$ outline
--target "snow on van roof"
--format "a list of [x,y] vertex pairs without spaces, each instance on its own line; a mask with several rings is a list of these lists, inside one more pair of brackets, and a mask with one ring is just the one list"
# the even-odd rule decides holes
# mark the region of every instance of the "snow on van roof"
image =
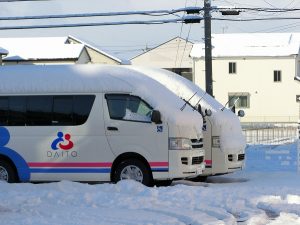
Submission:
[[213,112],[209,119],[220,132],[221,149],[224,151],[230,150],[232,154],[236,151],[240,151],[240,149],[245,147],[246,142],[241,129],[240,122],[237,116],[229,110],[204,91],[201,88],[185,78],[167,70],[159,69],[138,67],[134,67],[134,69],[156,80],[162,84],[178,96],[186,100],[190,99],[190,103],[195,106],[196,104],[200,103],[203,109],[209,109]]
[[200,115],[189,107],[182,111],[180,109],[184,103],[181,99],[158,82],[129,67],[108,65],[49,65],[45,66],[39,65],[20,65],[16,66],[4,66],[0,67],[0,94],[28,94],[67,93],[95,93],[99,92],[110,93],[130,93],[139,96],[151,105],[154,109],[158,109],[162,115],[162,119],[179,125],[188,132],[191,138],[195,138],[195,130],[200,139],[202,125],[203,121]]
[[92,67],[84,65],[80,66],[68,65],[53,65],[49,66],[39,65],[20,65],[16,66],[4,66],[0,67],[0,94],[33,94],[40,93],[38,94],[55,93],[80,93],[103,92],[114,90],[118,92],[130,92],[135,89],[129,83],[125,83],[117,78],[111,76],[111,74],[120,72],[118,69],[110,66],[100,66]]
[[0,55],[7,55],[9,52],[5,49],[0,47]]

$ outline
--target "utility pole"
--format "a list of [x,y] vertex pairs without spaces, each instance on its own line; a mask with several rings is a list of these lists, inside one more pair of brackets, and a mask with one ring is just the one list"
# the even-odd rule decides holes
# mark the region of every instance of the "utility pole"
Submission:
[[204,15],[205,27],[204,25],[205,31],[205,70],[206,88],[206,92],[212,96],[214,97],[213,94],[213,88],[212,69],[212,54],[211,35],[211,0],[204,0]]

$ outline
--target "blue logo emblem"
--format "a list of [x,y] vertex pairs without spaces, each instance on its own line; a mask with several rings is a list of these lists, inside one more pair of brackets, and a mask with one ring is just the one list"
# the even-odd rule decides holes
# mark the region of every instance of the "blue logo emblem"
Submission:
[[157,126],[157,132],[163,132],[163,126]]

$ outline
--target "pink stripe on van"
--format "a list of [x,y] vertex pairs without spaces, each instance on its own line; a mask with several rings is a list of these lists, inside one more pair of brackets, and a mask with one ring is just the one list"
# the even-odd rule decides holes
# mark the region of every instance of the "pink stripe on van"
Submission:
[[212,165],[212,160],[204,160],[204,161],[206,164],[207,165]]
[[160,167],[159,166],[165,167],[164,166],[168,167],[169,165],[169,163],[167,162],[151,162],[149,163],[151,167],[158,167],[156,166]]
[[64,163],[56,162],[31,162],[27,164],[29,165],[27,166],[32,167],[111,167],[112,165],[112,163],[108,162],[68,162]]

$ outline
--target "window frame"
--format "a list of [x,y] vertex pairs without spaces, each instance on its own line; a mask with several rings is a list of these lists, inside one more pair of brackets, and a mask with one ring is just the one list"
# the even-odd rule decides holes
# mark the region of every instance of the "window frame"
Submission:
[[274,70],[273,73],[273,81],[274,83],[278,83],[282,82],[282,71],[280,70]]
[[229,74],[237,74],[237,63],[235,62],[229,62],[228,67],[229,65],[228,69],[230,70],[228,70]]
[[[109,102],[107,101],[109,101],[108,97],[111,96],[120,96],[129,97],[133,97],[137,98],[147,106],[153,113],[154,108],[148,103],[145,100],[138,96],[129,94],[125,94],[111,93],[107,93],[109,94],[105,94],[105,97],[107,105],[109,118],[112,120],[126,121],[131,122],[144,123],[148,123],[148,124],[152,123],[151,118],[151,116],[149,121],[132,120],[124,119],[124,117],[121,118],[117,117],[111,117]],[[125,109],[126,111],[126,108]]]
[[228,94],[228,107],[231,108],[233,107],[233,104],[231,104],[232,100],[238,98],[240,99],[242,96],[242,98],[246,97],[246,106],[239,104],[240,105],[235,104],[236,109],[237,108],[244,109],[249,109],[250,107],[250,93],[246,92],[239,92],[233,93],[235,92],[231,92],[229,93]]
[[[47,95],[39,94],[37,95],[0,95],[0,99],[8,99],[8,108],[4,110],[0,109],[1,113],[6,114],[6,121],[1,122],[0,126],[11,126],[22,127],[26,126],[31,127],[36,126],[34,127],[49,126],[80,126],[85,124],[88,120],[92,111],[93,105],[95,104],[96,94],[69,94],[63,95],[59,94],[55,94]],[[65,124],[59,123],[55,123],[54,118],[54,98],[67,97],[72,98],[72,121]],[[81,119],[82,120],[75,120],[74,117],[75,113],[75,109],[74,105],[77,103],[75,99],[79,96],[90,96],[90,104],[88,109],[84,117],[86,118],[85,120]],[[15,99],[19,101],[21,98],[25,106],[24,117],[22,123],[17,124],[15,120],[12,120],[11,111],[11,99]],[[37,106],[37,110],[31,110],[36,107],[32,101],[30,105],[28,101],[34,99],[34,97],[46,98],[50,98],[51,105],[48,110],[42,113],[46,114],[43,116],[50,118],[50,121],[46,122],[43,121],[44,117],[35,117],[41,113]],[[14,114],[18,115],[19,111]],[[34,107],[30,108],[31,104]]]

